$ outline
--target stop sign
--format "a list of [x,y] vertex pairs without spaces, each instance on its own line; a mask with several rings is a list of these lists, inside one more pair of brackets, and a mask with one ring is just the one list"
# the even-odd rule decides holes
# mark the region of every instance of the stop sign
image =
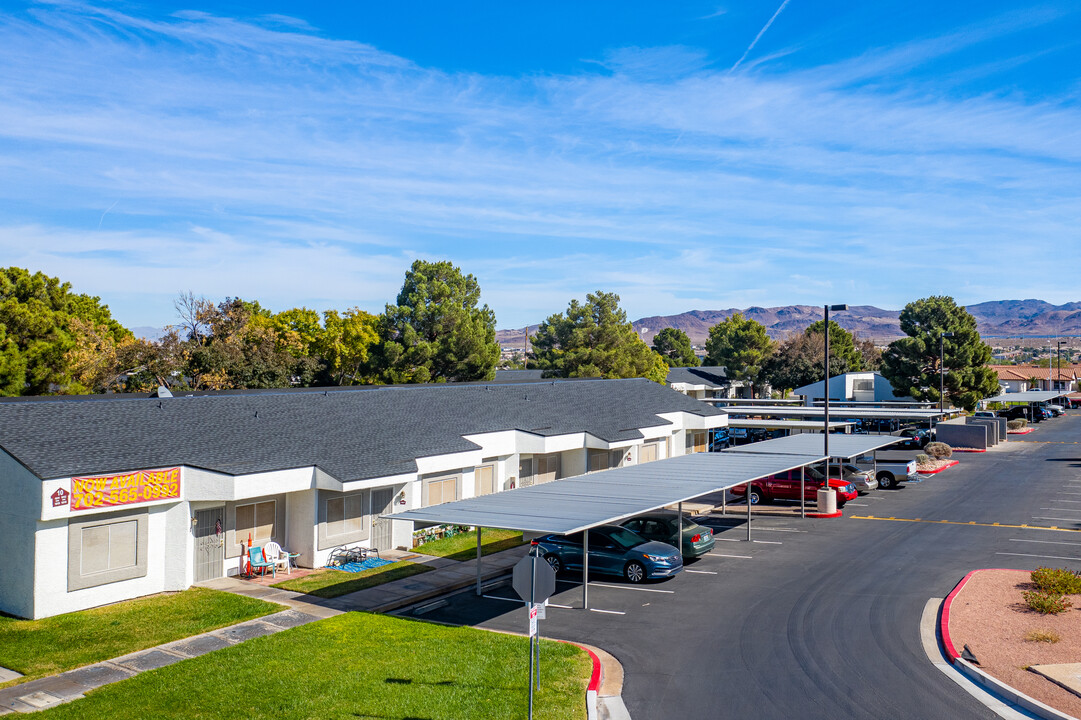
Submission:
[[519,596],[528,603],[531,599],[531,594],[534,602],[541,603],[550,597],[555,590],[556,580],[556,573],[545,559],[529,555],[520,560],[513,568],[512,581],[512,586]]

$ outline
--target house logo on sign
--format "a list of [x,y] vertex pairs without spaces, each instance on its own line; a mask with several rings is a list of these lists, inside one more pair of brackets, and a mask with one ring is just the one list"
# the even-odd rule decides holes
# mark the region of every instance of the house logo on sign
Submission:
[[53,507],[61,507],[69,504],[70,493],[62,488],[58,488],[51,496],[52,504]]

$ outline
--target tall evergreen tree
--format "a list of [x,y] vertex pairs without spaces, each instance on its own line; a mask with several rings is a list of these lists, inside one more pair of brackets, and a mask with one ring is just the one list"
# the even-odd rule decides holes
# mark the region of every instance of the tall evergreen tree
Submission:
[[940,333],[951,332],[954,336],[942,339],[945,362],[944,380],[947,399],[966,410],[973,410],[979,400],[997,394],[998,382],[996,373],[987,366],[993,351],[980,337],[975,318],[949,296],[933,296],[908,303],[900,314],[901,329],[909,336],[892,342],[884,353],[881,374],[891,382],[896,396],[910,396],[918,400],[939,401],[940,363],[939,365]]
[[684,331],[674,328],[664,328],[653,337],[652,350],[662,357],[670,367],[696,367],[701,363],[695,354],[689,337]]
[[763,364],[773,351],[774,343],[769,337],[764,325],[737,312],[709,329],[709,337],[706,345],[707,355],[706,364],[725,367],[728,379],[744,380],[750,383],[753,397],[755,386],[758,382]]
[[554,314],[541,323],[532,342],[535,359],[530,366],[542,369],[547,377],[592,377],[615,378],[646,377],[663,385],[669,368],[668,364],[641,339],[619,305],[618,294],[598,291],[587,295],[585,304],[572,299],[565,313]]
[[478,306],[481,290],[474,275],[463,275],[460,269],[448,261],[436,262],[416,260],[406,274],[404,283],[395,305],[387,305],[379,323],[380,341],[376,361],[384,381],[394,383],[411,382],[493,380],[500,350],[495,340],[495,314],[487,305]]

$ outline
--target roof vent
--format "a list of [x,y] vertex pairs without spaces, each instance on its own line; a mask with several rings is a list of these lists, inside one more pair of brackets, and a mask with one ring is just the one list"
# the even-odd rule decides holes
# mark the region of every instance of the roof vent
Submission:
[[156,390],[151,395],[151,397],[164,398],[173,397],[172,393],[171,393],[167,387],[163,386],[158,386]]

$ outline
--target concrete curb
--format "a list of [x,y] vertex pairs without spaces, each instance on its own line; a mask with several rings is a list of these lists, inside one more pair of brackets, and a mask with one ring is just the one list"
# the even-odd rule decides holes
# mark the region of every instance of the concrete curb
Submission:
[[598,694],[601,683],[602,667],[600,659],[596,653],[590,647],[570,641],[558,640],[558,642],[573,645],[587,652],[591,659],[592,663],[592,671],[590,680],[587,686],[586,695],[587,720],[598,720]]
[[[956,669],[972,681],[998,695],[1017,706],[1048,720],[1078,720],[1073,717],[1032,698],[997,679],[960,657],[949,633],[949,618],[952,602],[973,575],[983,570],[973,570],[962,579],[942,603],[939,626],[941,639],[946,656]],[[1026,572],[1021,569],[1015,572]]]
[[947,464],[941,467],[932,470],[920,472],[916,474],[923,475],[933,475],[939,473],[956,465],[959,464],[959,460],[952,460]]
[[975,448],[971,449],[965,448],[954,448],[953,451],[955,453],[982,453],[987,452],[987,449],[983,449]]

